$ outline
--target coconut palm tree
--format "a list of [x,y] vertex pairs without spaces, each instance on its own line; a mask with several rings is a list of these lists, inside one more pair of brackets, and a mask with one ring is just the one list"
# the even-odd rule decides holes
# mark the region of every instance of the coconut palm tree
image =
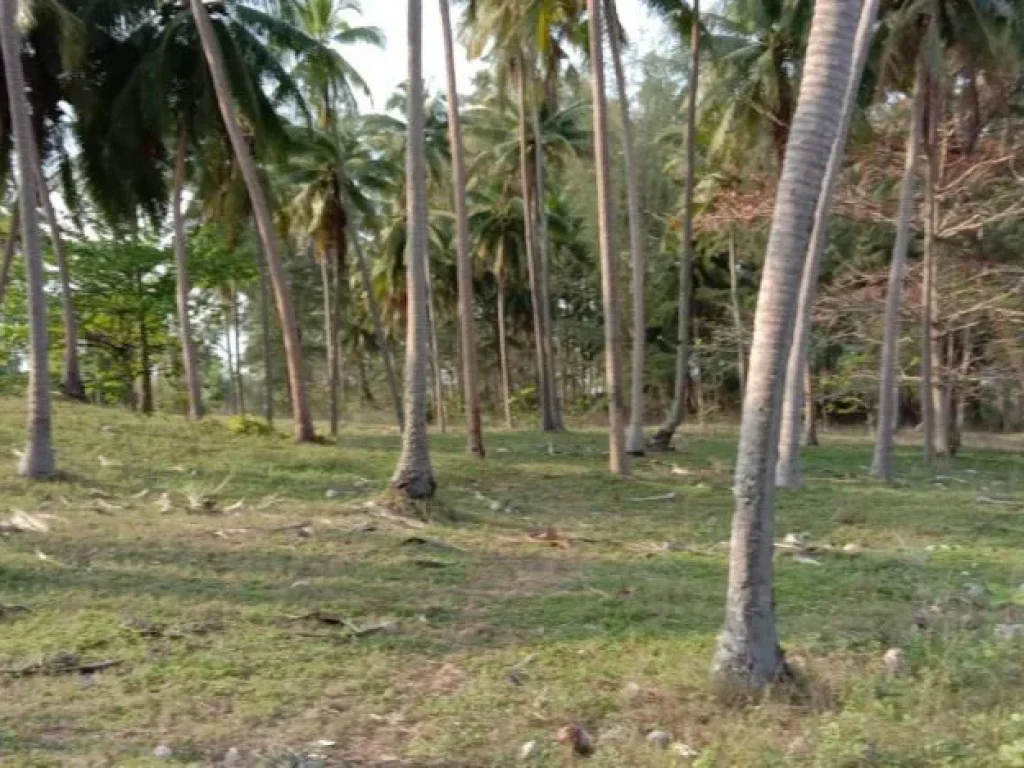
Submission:
[[604,10],[607,20],[608,34],[623,129],[623,151],[627,174],[627,195],[632,286],[633,320],[632,372],[629,427],[626,436],[626,451],[633,455],[643,455],[645,447],[644,420],[644,369],[646,336],[644,283],[645,279],[644,233],[640,205],[640,187],[639,168],[634,155],[634,141],[628,94],[622,57],[622,34],[614,0],[605,0]]
[[267,261],[281,324],[287,361],[296,439],[301,442],[311,441],[315,435],[307,394],[301,347],[292,299],[280,254],[272,216],[248,143],[239,124],[231,94],[229,77],[224,62],[216,30],[203,0],[189,0],[201,41],[203,53],[209,67],[221,115],[250,198],[257,230]]
[[422,0],[408,0],[408,100],[406,155],[406,187],[408,211],[407,278],[407,324],[404,403],[405,415],[401,454],[390,484],[391,488],[409,499],[425,499],[433,496],[436,484],[430,459],[427,430],[427,292],[426,287],[427,231],[426,166],[424,95],[422,75]]
[[725,623],[713,662],[714,675],[727,687],[758,692],[784,676],[787,670],[776,630],[773,588],[774,476],[782,393],[800,278],[827,163],[840,126],[843,101],[851,71],[859,5],[851,0],[819,0],[815,8],[800,93],[785,156],[760,287],[736,468],[735,491],[736,505],[733,521]]
[[594,123],[594,140],[597,176],[599,238],[605,337],[606,381],[609,413],[610,447],[610,469],[614,474],[624,475],[629,473],[629,461],[626,453],[622,397],[622,367],[619,308],[616,271],[612,252],[614,235],[612,230],[613,222],[611,182],[609,164],[607,104],[605,91],[603,37],[606,28],[602,16],[603,0],[588,0]]
[[[820,267],[827,242],[828,221],[833,197],[846,149],[846,142],[856,105],[857,95],[866,65],[880,0],[866,0],[862,8],[855,41],[853,66],[844,97],[842,116],[838,134],[832,149],[819,201],[802,277],[794,329],[794,335],[787,366],[776,480],[779,487],[796,488],[800,486],[800,420],[805,411],[804,393],[810,389],[811,375],[808,359],[812,314]],[[807,400],[807,429],[813,430],[813,401]]]
[[453,189],[456,226],[459,332],[462,362],[463,389],[466,402],[467,434],[467,451],[483,459],[485,453],[482,429],[482,415],[477,381],[478,377],[472,270],[470,251],[469,216],[467,205],[467,187],[463,136],[456,76],[453,33],[448,0],[439,0],[445,51],[447,93],[449,112],[449,138],[452,160]]
[[54,453],[52,448],[50,386],[43,265],[36,210],[38,167],[21,58],[22,43],[17,24],[18,0],[2,0],[0,7],[0,36],[10,116],[18,159],[19,197],[22,249],[25,256],[31,354],[29,368],[27,446],[19,467],[19,473],[30,478],[47,478],[55,473]]
[[649,0],[653,8],[665,18],[683,39],[688,31],[690,38],[691,63],[688,91],[685,143],[686,147],[686,167],[684,185],[682,241],[680,252],[676,362],[672,403],[664,421],[649,443],[655,450],[667,450],[671,445],[675,433],[684,420],[690,369],[692,297],[694,195],[696,171],[697,105],[699,88],[702,36],[699,0],[694,0],[692,8],[676,0]]

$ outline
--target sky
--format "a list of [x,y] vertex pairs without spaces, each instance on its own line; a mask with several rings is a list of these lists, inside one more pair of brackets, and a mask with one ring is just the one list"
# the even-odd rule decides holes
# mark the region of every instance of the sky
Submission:
[[[349,59],[366,80],[372,91],[374,108],[381,110],[390,94],[406,79],[406,13],[404,0],[362,0],[363,11],[361,19],[353,18],[352,23],[381,27],[387,38],[387,46],[383,51],[365,45],[346,50]],[[435,0],[423,0],[424,18],[424,74],[429,91],[444,89],[444,69],[443,46],[438,5]],[[659,23],[642,6],[640,0],[618,0],[618,11],[631,41],[650,40],[660,29]],[[459,55],[456,64],[461,90],[468,89],[473,70],[461,46],[457,44]],[[458,8],[453,8],[453,22],[457,24],[460,13]],[[371,106],[364,102],[364,110]]]

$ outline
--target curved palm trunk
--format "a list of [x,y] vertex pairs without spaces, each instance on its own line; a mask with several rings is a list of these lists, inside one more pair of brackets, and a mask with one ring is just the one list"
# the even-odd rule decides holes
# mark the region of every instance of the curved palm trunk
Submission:
[[509,365],[507,347],[506,314],[506,289],[504,277],[498,277],[498,304],[497,309],[499,350],[502,384],[503,406],[506,425],[509,430],[514,429],[514,422],[511,407],[511,389]]
[[643,455],[645,448],[644,419],[644,374],[646,333],[645,316],[645,261],[643,224],[640,207],[640,185],[639,168],[635,158],[633,131],[619,36],[619,27],[614,0],[605,0],[612,59],[623,127],[623,147],[627,176],[627,190],[630,243],[630,258],[632,274],[633,332],[630,421],[626,438],[626,451],[633,455]]
[[473,311],[474,305],[468,214],[466,200],[466,175],[460,110],[455,68],[453,35],[450,15],[449,0],[439,0],[446,62],[446,80],[449,109],[449,139],[451,148],[456,234],[459,334],[462,362],[463,388],[466,406],[468,452],[483,459],[485,453],[482,430],[482,415],[478,383],[476,335]]
[[[801,416],[813,417],[813,402],[809,402],[805,410],[805,390],[810,391],[811,375],[808,361],[813,309],[818,286],[820,269],[828,241],[828,226],[833,197],[846,152],[847,138],[856,106],[857,96],[870,46],[879,0],[866,0],[863,5],[857,29],[850,79],[846,87],[839,130],[832,148],[815,215],[814,227],[805,260],[798,299],[793,342],[790,350],[786,376],[778,461],[776,469],[776,482],[779,487],[796,488],[801,484],[800,450],[801,434]],[[808,420],[808,431],[813,433],[813,424]]]
[[906,157],[897,221],[897,229],[888,281],[879,382],[878,407],[878,424],[871,471],[872,476],[887,482],[893,480],[893,448],[898,402],[897,376],[899,361],[899,341],[901,332],[900,313],[904,277],[911,238],[911,228],[914,210],[914,189],[921,144],[925,96],[923,63],[919,61],[907,140]]
[[536,217],[538,253],[540,269],[541,310],[544,330],[541,339],[543,347],[547,377],[545,383],[551,419],[555,431],[563,431],[565,427],[558,395],[557,374],[554,351],[550,271],[550,241],[545,198],[545,151],[543,146],[539,99],[535,83],[531,79],[530,100],[532,129],[535,140],[534,163],[535,197],[533,213]]
[[527,264],[530,287],[537,369],[538,391],[541,414],[541,426],[544,431],[557,431],[558,427],[550,400],[549,377],[544,341],[546,331],[544,320],[544,292],[542,284],[542,271],[538,256],[534,214],[535,207],[533,181],[529,159],[527,124],[527,112],[526,61],[524,56],[519,55],[517,79],[519,102],[518,107],[521,181]]
[[10,279],[10,274],[17,243],[17,231],[20,226],[20,206],[15,200],[11,217],[9,234],[4,246],[3,256],[0,260],[0,309],[2,307]]
[[287,363],[296,441],[307,442],[316,438],[308,400],[301,346],[292,298],[280,253],[269,206],[247,143],[240,129],[232,100],[229,81],[214,28],[203,0],[189,0],[214,86],[221,115],[247,188],[254,217],[267,262],[280,319]]
[[801,90],[779,186],[759,295],[735,475],[735,514],[733,520],[725,623],[713,663],[713,673],[728,691],[761,691],[788,672],[776,630],[773,588],[774,474],[786,365],[793,332],[798,288],[826,168],[840,126],[843,102],[850,76],[859,5],[849,0],[819,0],[815,7]]
[[351,206],[346,203],[346,215],[349,222],[350,240],[354,248],[362,285],[367,297],[367,303],[374,328],[375,338],[383,360],[386,379],[396,416],[396,422],[400,431],[404,430],[403,405],[389,343],[386,336],[379,306],[374,295],[370,267],[354,227]]
[[613,229],[612,194],[609,164],[607,107],[605,89],[603,39],[602,0],[587,0],[590,19],[590,46],[593,98],[593,116],[597,179],[599,236],[605,340],[606,386],[609,410],[610,468],[613,473],[621,475],[629,474],[629,460],[626,451],[623,418],[622,388],[623,369],[621,351],[619,304],[613,250],[614,235]]
[[422,0],[408,0],[408,62],[409,66],[407,136],[407,218],[408,222],[407,267],[407,328],[405,376],[405,428],[403,432],[401,454],[390,487],[410,499],[432,498],[436,488],[429,452],[427,425],[427,225],[424,98],[422,74]]
[[0,37],[18,168],[22,247],[25,256],[30,348],[27,417],[27,446],[19,466],[19,474],[32,478],[46,478],[55,475],[54,453],[52,448],[50,382],[48,363],[48,346],[42,251],[36,209],[37,195],[35,154],[21,58],[21,39],[17,26],[17,0],[1,0],[0,5]]
[[58,219],[55,213],[43,173],[39,155],[33,138],[32,143],[38,195],[51,232],[51,241],[58,269],[58,276],[61,292],[61,306],[65,337],[65,342],[63,358],[61,391],[66,397],[84,402],[86,398],[85,388],[81,376],[78,348],[78,325],[74,305],[66,253]]
[[202,393],[199,376],[199,371],[189,312],[189,296],[191,288],[188,267],[188,244],[182,200],[187,171],[188,134],[183,124],[179,133],[175,162],[172,195],[172,210],[174,233],[174,251],[176,274],[176,297],[179,339],[181,345],[187,398],[187,414],[189,419],[198,421],[203,415]]
[[688,97],[686,135],[686,174],[684,186],[683,239],[680,259],[677,352],[673,400],[665,420],[650,441],[650,447],[656,450],[669,450],[675,433],[685,418],[689,371],[692,288],[693,216],[696,158],[696,112],[698,92],[701,47],[700,10],[699,0],[694,0],[691,39],[692,62]]

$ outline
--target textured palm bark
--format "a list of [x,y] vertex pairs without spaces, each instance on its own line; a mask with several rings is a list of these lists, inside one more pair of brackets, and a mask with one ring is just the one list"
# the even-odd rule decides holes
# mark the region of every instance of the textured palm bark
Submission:
[[914,211],[915,183],[921,146],[925,96],[924,69],[919,60],[916,77],[908,131],[906,158],[897,218],[897,228],[888,281],[879,382],[878,407],[878,425],[872,462],[871,475],[888,483],[894,478],[893,449],[898,407],[897,380],[898,376],[901,302],[908,255],[912,234],[911,230]]
[[422,0],[408,0],[408,104],[406,148],[407,202],[408,233],[406,258],[407,284],[407,323],[404,402],[405,412],[401,454],[389,487],[408,498],[414,500],[431,498],[437,488],[430,459],[427,426],[427,222],[424,96],[422,74]]
[[564,423],[558,394],[556,368],[554,353],[554,330],[552,318],[552,304],[550,292],[550,240],[546,207],[545,180],[545,154],[540,116],[540,102],[535,84],[531,78],[530,114],[534,141],[534,179],[535,185],[534,204],[540,272],[541,308],[544,331],[541,337],[545,361],[547,400],[550,412],[550,419],[554,431],[564,431]]
[[183,210],[183,194],[187,172],[188,134],[184,123],[179,131],[175,160],[172,195],[172,211],[174,234],[174,250],[176,277],[176,303],[178,319],[178,333],[181,349],[187,405],[187,415],[190,420],[199,420],[204,414],[201,384],[189,308],[189,297],[191,290],[188,262],[188,238]]
[[737,343],[737,371],[741,401],[746,387],[746,376],[747,354],[746,345],[744,341],[746,331],[743,322],[739,294],[739,288],[735,233],[730,229],[729,239],[730,306]]
[[25,95],[25,82],[21,56],[21,37],[17,26],[18,0],[0,0],[0,37],[14,143],[17,155],[19,206],[21,210],[21,238],[26,267],[27,306],[29,322],[29,344],[27,406],[27,446],[18,468],[19,474],[34,479],[51,478],[56,472],[52,442],[50,386],[47,323],[44,284],[43,259],[36,208],[37,200],[37,173],[29,109]]
[[462,369],[462,382],[467,423],[467,449],[470,454],[483,458],[485,454],[482,426],[482,413],[478,381],[476,337],[474,314],[473,273],[470,248],[469,219],[466,198],[467,188],[461,118],[455,64],[453,33],[448,0],[439,0],[441,14],[446,66],[446,80],[449,114],[449,139],[451,148],[456,235],[459,329]]
[[847,139],[856,105],[858,91],[867,60],[880,0],[866,0],[862,6],[856,34],[851,72],[844,94],[839,130],[832,148],[816,211],[814,224],[801,278],[793,340],[788,359],[776,480],[778,487],[797,488],[801,483],[800,449],[801,445],[801,416],[807,419],[803,436],[813,438],[816,444],[816,431],[813,424],[814,406],[813,401],[805,407],[805,390],[810,390],[811,378],[808,359],[814,303],[817,293],[821,265],[827,248],[829,219],[835,190],[846,152]]
[[675,433],[685,418],[690,351],[690,329],[692,310],[693,219],[696,157],[696,112],[698,95],[701,47],[700,12],[699,0],[694,0],[691,39],[691,50],[692,58],[687,110],[686,139],[686,173],[684,185],[683,227],[679,277],[678,322],[678,334],[673,399],[665,420],[650,441],[650,447],[656,450],[669,450]]
[[626,451],[632,455],[643,455],[645,451],[644,414],[644,377],[646,334],[645,313],[645,269],[644,236],[640,200],[640,173],[635,157],[633,130],[619,34],[619,25],[614,0],[604,0],[612,59],[623,130],[623,150],[627,176],[627,198],[632,286],[632,355],[630,420],[626,438]]
[[190,0],[190,6],[197,28],[214,87],[221,116],[247,189],[257,230],[266,259],[279,317],[285,350],[296,442],[308,442],[316,438],[308,399],[302,350],[292,297],[280,252],[272,215],[247,142],[240,128],[232,99],[228,74],[210,16],[203,0]]
[[800,94],[780,180],[760,288],[735,473],[735,513],[733,519],[725,622],[713,663],[713,675],[730,692],[759,692],[789,673],[778,641],[773,594],[774,478],[786,368],[793,332],[800,280],[828,162],[840,127],[843,102],[852,67],[855,31],[861,5],[851,0],[819,0],[815,7]]
[[33,136],[31,142],[39,201],[41,205],[51,233],[51,242],[58,269],[58,279],[60,287],[61,307],[65,341],[63,355],[61,391],[66,397],[81,401],[86,401],[86,391],[81,375],[78,347],[78,325],[72,293],[71,284],[64,241],[42,169],[40,156]]
[[604,70],[603,36],[605,32],[602,16],[602,0],[587,0],[590,19],[590,46],[593,99],[593,115],[598,201],[599,242],[602,286],[602,301],[604,317],[606,387],[609,412],[609,465],[613,474],[624,475],[629,473],[629,460],[625,448],[624,415],[622,396],[623,366],[622,361],[618,291],[613,249],[614,240],[611,184],[608,141],[608,122]]

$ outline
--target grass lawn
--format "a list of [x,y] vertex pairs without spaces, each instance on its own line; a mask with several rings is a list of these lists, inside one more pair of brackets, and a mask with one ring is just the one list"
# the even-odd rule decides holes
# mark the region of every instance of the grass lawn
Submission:
[[[969,449],[933,482],[919,468],[915,449],[900,448],[900,485],[886,488],[866,478],[869,443],[836,436],[806,454],[807,488],[779,495],[776,539],[806,540],[806,550],[779,548],[776,592],[782,637],[789,657],[808,679],[803,695],[776,696],[756,706],[730,707],[714,697],[706,672],[724,607],[733,437],[690,431],[677,454],[639,460],[630,480],[607,475],[603,434],[489,433],[486,463],[465,456],[462,435],[435,436],[432,445],[441,490],[424,527],[376,502],[396,459],[397,434],[383,428],[346,427],[337,446],[294,446],[287,438],[235,435],[216,418],[194,427],[179,419],[59,404],[55,426],[62,482],[31,484],[14,476],[23,434],[22,402],[0,398],[0,519],[21,509],[50,530],[6,533],[0,540],[0,757],[3,766],[219,765],[260,765],[561,766],[574,761],[554,738],[560,727],[579,723],[598,740],[591,766],[1024,766],[1024,635],[1012,627],[1024,623],[1024,458],[1011,451]],[[902,648],[902,673],[890,676],[882,657],[893,647]],[[671,734],[668,750],[647,742],[652,729]],[[519,751],[533,740],[535,755],[523,762]]]

